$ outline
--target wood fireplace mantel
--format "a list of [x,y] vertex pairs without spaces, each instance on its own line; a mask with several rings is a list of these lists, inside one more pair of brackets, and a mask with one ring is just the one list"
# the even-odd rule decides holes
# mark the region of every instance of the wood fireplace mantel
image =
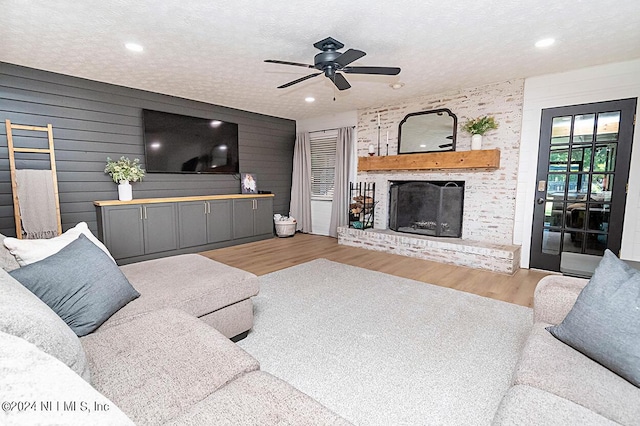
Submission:
[[454,169],[471,169],[494,170],[500,168],[500,149],[459,151],[413,154],[405,154],[389,156],[358,157],[358,171],[378,171],[401,170],[431,170]]

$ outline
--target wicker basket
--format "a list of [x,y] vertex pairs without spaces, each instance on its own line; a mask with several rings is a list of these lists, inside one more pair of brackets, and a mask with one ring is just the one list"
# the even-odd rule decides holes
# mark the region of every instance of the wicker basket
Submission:
[[296,227],[297,223],[294,221],[275,221],[276,233],[278,237],[289,237],[294,235],[296,231]]

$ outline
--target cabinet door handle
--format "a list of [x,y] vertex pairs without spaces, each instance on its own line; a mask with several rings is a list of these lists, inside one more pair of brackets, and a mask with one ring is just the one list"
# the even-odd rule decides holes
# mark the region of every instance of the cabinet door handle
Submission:
[[208,214],[211,214],[210,203],[211,202],[207,202],[207,208]]
[[207,215],[207,202],[202,203],[204,204],[204,214]]
[[139,209],[140,213],[140,220],[143,220],[143,209],[142,205]]
[[143,206],[144,216],[145,221],[147,218],[147,211],[146,206]]

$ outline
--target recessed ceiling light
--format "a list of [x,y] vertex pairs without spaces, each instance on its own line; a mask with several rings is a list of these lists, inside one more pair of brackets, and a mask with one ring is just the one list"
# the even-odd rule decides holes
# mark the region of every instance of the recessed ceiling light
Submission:
[[546,38],[540,40],[535,43],[535,47],[541,48],[548,47],[554,44],[555,43],[555,39],[551,38]]
[[306,102],[311,103],[315,101],[315,98],[310,96],[308,97],[306,97],[305,100]]
[[153,141],[150,145],[149,144],[150,148],[158,150],[161,146],[161,143],[157,141]]
[[213,127],[219,127],[222,123],[222,121],[218,120],[214,120],[210,122],[210,126]]
[[400,82],[396,82],[389,85],[389,87],[390,87],[395,90],[402,88],[405,84]]
[[141,52],[143,51],[143,47],[140,45],[136,43],[126,43],[125,46],[128,50],[136,52]]

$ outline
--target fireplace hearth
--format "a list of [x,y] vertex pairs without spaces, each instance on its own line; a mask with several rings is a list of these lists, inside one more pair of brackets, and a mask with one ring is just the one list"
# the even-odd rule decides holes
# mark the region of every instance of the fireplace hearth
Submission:
[[463,204],[464,192],[464,181],[393,181],[390,186],[389,223],[389,228],[395,231],[400,232],[440,237],[461,237],[462,233]]

